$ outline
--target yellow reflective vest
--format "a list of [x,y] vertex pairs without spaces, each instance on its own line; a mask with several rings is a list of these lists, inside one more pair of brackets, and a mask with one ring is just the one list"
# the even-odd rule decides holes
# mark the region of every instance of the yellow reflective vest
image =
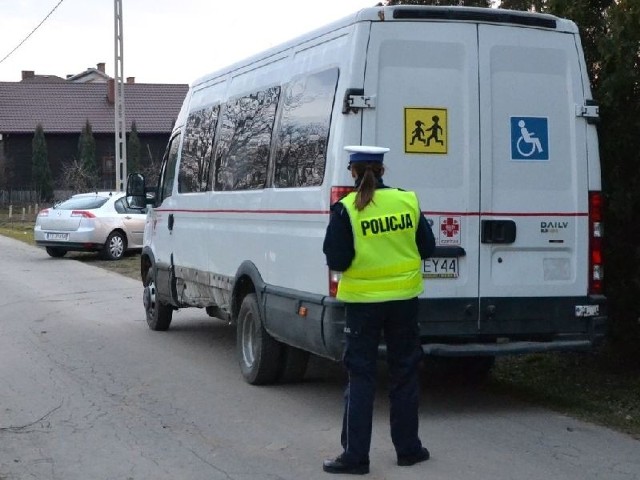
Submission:
[[413,298],[423,292],[423,284],[420,255],[416,243],[416,233],[420,216],[419,204],[415,193],[391,188],[376,189],[373,201],[363,211],[358,211],[355,207],[356,192],[350,193],[341,200],[349,215],[354,239],[355,256],[349,268],[343,272],[338,285],[337,299],[347,302],[359,303],[380,302]]

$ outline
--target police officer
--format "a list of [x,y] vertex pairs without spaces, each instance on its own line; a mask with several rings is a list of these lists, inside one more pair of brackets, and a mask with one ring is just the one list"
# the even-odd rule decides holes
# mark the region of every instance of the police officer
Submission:
[[396,452],[398,466],[409,466],[429,459],[429,453],[418,437],[418,411],[419,399],[418,366],[422,356],[417,319],[418,309],[418,296],[423,290],[421,260],[432,255],[435,244],[433,233],[422,213],[415,193],[385,186],[382,179],[384,172],[383,158],[389,148],[358,146],[344,147],[350,154],[349,167],[357,189],[333,205],[323,247],[329,269],[342,272],[336,297],[346,305],[346,343],[343,361],[348,373],[341,440],[343,451],[338,457],[324,462],[323,471],[330,473],[363,474],[369,473],[369,458],[379,341],[384,333],[390,376],[390,416],[391,436]]

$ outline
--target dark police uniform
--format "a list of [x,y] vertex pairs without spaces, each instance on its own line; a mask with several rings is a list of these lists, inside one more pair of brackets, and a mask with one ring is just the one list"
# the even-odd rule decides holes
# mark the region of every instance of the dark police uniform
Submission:
[[[391,434],[399,465],[411,465],[428,458],[428,451],[424,449],[418,436],[418,407],[419,399],[418,364],[422,357],[417,319],[418,307],[417,296],[423,288],[420,260],[432,255],[436,242],[429,225],[419,209],[414,193],[386,187],[380,179],[373,202],[360,212],[348,207],[356,194],[350,194],[332,206],[330,219],[323,246],[329,268],[343,273],[338,289],[338,298],[346,302],[346,346],[343,360],[349,374],[349,381],[345,394],[345,407],[341,440],[344,451],[336,460],[324,462],[324,470],[331,473],[367,473],[369,469],[369,456],[379,343],[383,333],[387,349],[387,358],[391,378],[390,389],[390,416]],[[394,203],[385,214],[385,204],[391,204],[397,199],[405,202],[414,198],[417,213],[396,215],[400,208]],[[382,243],[386,250],[376,251],[375,241],[387,232],[406,235],[398,244]],[[384,213],[371,216],[368,211],[374,204]],[[382,260],[395,255],[380,270],[376,268]],[[347,277],[349,285],[341,295],[342,284]],[[352,279],[349,274],[355,266],[357,271]],[[408,269],[396,268],[402,264],[411,265]],[[355,225],[351,216],[359,217]],[[406,234],[412,234],[408,242]]]

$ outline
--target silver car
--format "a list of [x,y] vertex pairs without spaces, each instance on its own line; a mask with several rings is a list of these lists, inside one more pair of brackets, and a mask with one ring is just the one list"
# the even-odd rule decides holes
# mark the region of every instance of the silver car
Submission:
[[38,214],[34,229],[34,237],[36,245],[44,247],[51,257],[62,257],[69,251],[99,251],[107,260],[119,260],[127,250],[141,249],[147,209],[129,205],[125,193],[107,192],[79,193],[53,207],[41,210]]

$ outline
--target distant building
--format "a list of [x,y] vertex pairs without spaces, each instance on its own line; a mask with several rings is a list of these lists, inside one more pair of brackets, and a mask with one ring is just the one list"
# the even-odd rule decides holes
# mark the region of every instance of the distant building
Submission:
[[[56,187],[60,189],[62,165],[77,158],[79,137],[88,119],[96,142],[96,158],[103,188],[112,189],[115,185],[115,156],[114,81],[105,72],[104,64],[100,63],[96,67],[63,79],[57,76],[37,75],[32,71],[23,71],[21,82],[0,82],[0,190],[30,189],[32,185],[32,141],[37,123],[42,124],[47,144],[49,161]],[[142,164],[160,160],[162,156],[188,88],[187,84],[149,84],[135,83],[135,77],[129,77],[124,87],[125,113],[127,134],[135,121],[142,148]]]
[[[68,75],[66,79],[67,81],[77,83],[106,83],[111,77],[105,73],[105,63],[98,63],[96,68],[89,68],[83,72],[73,75]],[[129,83],[134,83],[133,81]]]

